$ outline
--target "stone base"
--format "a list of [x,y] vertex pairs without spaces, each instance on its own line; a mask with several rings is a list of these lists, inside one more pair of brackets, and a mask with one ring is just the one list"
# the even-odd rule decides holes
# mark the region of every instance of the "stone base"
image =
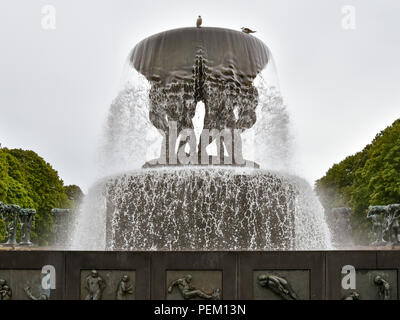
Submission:
[[1,246],[10,248],[11,247],[17,247],[18,245],[18,243],[12,244],[8,243],[5,243],[1,244]]
[[34,244],[30,242],[28,243],[19,243],[18,245],[22,247],[30,247],[34,246]]
[[[0,284],[5,292],[12,292],[5,297],[14,300],[36,299],[75,300],[83,299],[122,300],[180,300],[236,300],[277,300],[281,299],[296,300],[338,300],[350,296],[355,290],[361,300],[383,300],[379,285],[375,281],[377,275],[387,283],[387,299],[394,300],[399,299],[398,282],[400,251],[351,251],[251,252],[99,252],[59,251],[0,251]],[[42,288],[43,273],[42,268],[49,265],[54,267],[55,289],[48,290]],[[349,265],[354,267],[356,289],[342,289],[342,283],[347,274],[342,273],[342,268]],[[293,293],[291,299],[275,290],[272,281],[268,287],[260,283],[260,276],[272,277],[281,282],[282,287]],[[100,294],[94,295],[87,288],[87,282],[100,282],[103,289]],[[186,280],[193,289],[183,292],[178,283]],[[91,279],[92,270],[96,270],[99,279]],[[27,286],[31,294],[27,295]],[[123,278],[126,282],[121,286]]]
[[[174,165],[166,164],[160,164],[162,160],[158,159],[154,159],[145,163],[142,167],[144,169],[158,168],[162,168],[164,169],[167,167],[172,168],[176,168],[189,167],[193,168],[192,164],[184,165],[178,164]],[[249,160],[245,160],[245,163],[241,165],[235,164],[223,164],[215,165],[215,167],[221,167],[230,168],[234,167],[241,168],[247,168],[260,169],[260,165],[257,163]],[[196,165],[196,166],[205,168],[205,166],[209,168],[213,166],[211,159],[209,164],[201,165],[203,164]]]

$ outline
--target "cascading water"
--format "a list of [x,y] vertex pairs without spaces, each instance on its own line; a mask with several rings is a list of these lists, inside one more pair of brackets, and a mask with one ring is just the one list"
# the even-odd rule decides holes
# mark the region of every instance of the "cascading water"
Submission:
[[[70,247],[74,249],[97,250],[281,250],[330,249],[330,237],[323,210],[308,183],[302,179],[288,173],[291,161],[292,141],[289,128],[289,116],[277,86],[269,80],[274,69],[264,67],[272,58],[267,48],[255,38],[225,29],[195,30],[187,28],[175,30],[151,37],[137,46],[130,56],[130,62],[140,74],[131,67],[129,81],[111,105],[105,132],[105,141],[102,151],[102,175],[106,177],[97,182],[89,191],[76,222]],[[199,133],[204,129],[240,128],[242,149],[247,161],[260,165],[261,169],[234,166],[190,166],[141,169],[142,165],[160,155],[160,146],[168,137],[167,120],[178,122],[178,132],[187,127]],[[188,45],[185,40],[182,51],[174,53],[166,40],[173,39],[172,43],[195,34],[198,43]],[[177,153],[182,145],[187,154],[193,151],[193,145],[179,139],[174,149]],[[235,50],[244,50],[239,41],[248,42],[247,59],[235,57]],[[224,47],[222,39],[227,39],[229,50],[223,52],[216,49],[216,43]],[[218,147],[215,141],[207,147],[208,155],[212,155]],[[184,57],[182,52],[192,50],[195,63]],[[199,101],[204,101],[205,112],[199,115]],[[198,133],[195,148],[201,148]],[[226,160],[230,153],[229,148],[223,152]],[[161,154],[172,155],[163,147]],[[192,164],[201,158],[191,157]],[[255,77],[254,88],[250,85]]]
[[267,68],[255,81],[255,85],[259,93],[258,106],[256,110],[257,117],[257,121],[253,127],[243,134],[243,152],[249,158],[260,164],[261,168],[267,168],[271,170],[289,172],[291,171],[293,142],[290,132],[290,124],[289,113],[283,102],[283,99],[276,84],[269,84],[270,79],[268,83],[266,79],[275,76],[274,69]]

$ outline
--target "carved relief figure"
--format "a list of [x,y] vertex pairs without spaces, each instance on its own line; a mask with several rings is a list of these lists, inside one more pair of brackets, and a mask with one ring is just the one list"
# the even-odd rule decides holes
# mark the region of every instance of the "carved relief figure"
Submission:
[[11,300],[12,298],[12,291],[10,287],[8,285],[5,279],[0,279],[0,300]]
[[132,294],[133,294],[133,285],[129,285],[129,280],[130,280],[128,275],[124,275],[121,279],[118,285],[116,296],[116,299],[119,300],[125,300],[127,299],[127,295]]
[[384,279],[380,276],[378,275],[374,278],[374,282],[378,289],[379,296],[381,300],[390,300],[390,284]]
[[172,293],[173,288],[176,286],[179,290],[184,299],[193,299],[198,297],[199,298],[211,300],[220,300],[220,291],[219,289],[215,289],[212,294],[208,294],[202,291],[191,286],[190,284],[192,280],[192,276],[190,274],[183,277],[185,278],[178,279],[172,282],[168,288],[168,293]]
[[360,299],[360,295],[357,291],[353,291],[351,292],[344,297],[343,300],[362,300]]
[[92,270],[90,275],[86,278],[86,285],[85,287],[88,292],[87,296],[86,296],[85,300],[101,300],[103,291],[105,289],[106,285],[103,279],[101,278],[96,270]]
[[260,285],[271,290],[280,297],[285,300],[297,300],[298,298],[296,294],[291,287],[287,280],[283,278],[276,275],[270,274],[261,274],[263,275],[259,275],[258,280]]
[[35,297],[32,293],[31,288],[28,286],[27,285],[24,289],[24,290],[26,294],[30,300],[37,300],[35,301],[42,300],[48,300],[49,298],[46,294],[42,293],[40,293],[39,297]]

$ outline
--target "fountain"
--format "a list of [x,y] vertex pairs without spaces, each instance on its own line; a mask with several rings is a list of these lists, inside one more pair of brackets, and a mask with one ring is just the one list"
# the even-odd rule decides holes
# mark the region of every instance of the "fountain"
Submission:
[[[137,44],[128,57],[128,81],[110,107],[102,153],[103,177],[94,184],[77,212],[56,208],[52,210],[56,226],[56,247],[49,251],[31,244],[30,232],[34,225],[35,210],[0,202],[0,214],[3,218],[7,233],[6,243],[0,248],[0,300],[20,299],[41,300],[53,299],[118,300],[201,300],[285,300],[330,299],[336,300],[399,299],[398,282],[400,251],[391,249],[400,243],[400,204],[369,207],[367,218],[371,218],[375,244],[386,250],[332,251],[331,238],[323,209],[308,182],[290,172],[292,146],[289,127],[289,117],[275,79],[271,52],[263,42],[251,35],[236,31],[217,28],[184,28],[164,32],[150,37]],[[331,211],[333,241],[342,246],[349,246],[342,233],[349,225],[350,208],[336,208]],[[71,215],[76,217],[72,237],[65,226]],[[155,307],[151,316],[164,314],[160,307]]]
[[[326,252],[333,247],[322,207],[307,181],[290,173],[290,150],[289,117],[273,75],[273,58],[267,46],[252,35],[220,28],[185,28],[165,32],[149,37],[136,45],[128,59],[128,82],[110,107],[102,156],[105,176],[95,183],[76,214],[75,228],[67,248],[79,251],[44,251],[32,249],[29,239],[34,211],[0,203],[0,212],[5,218],[7,233],[6,251],[0,253],[0,290],[4,299],[75,299],[98,300],[168,299],[203,300],[261,299],[265,300],[342,299],[398,299],[399,251],[380,252],[372,250]],[[368,216],[373,220],[374,245],[396,246],[400,243],[399,230],[400,204],[369,207]],[[348,227],[350,208],[335,208],[331,214],[335,245],[348,246],[342,232]],[[53,208],[61,249],[65,241],[64,224],[72,212]],[[16,247],[17,212],[22,226],[21,254],[9,251]],[[353,276],[357,291],[347,280]],[[48,284],[43,287],[44,276]]]
[[[325,249],[330,247],[330,238],[322,208],[308,184],[301,178],[265,167],[265,160],[276,148],[265,149],[266,137],[273,140],[266,118],[278,109],[281,116],[286,114],[276,106],[282,103],[279,94],[266,83],[263,73],[272,62],[272,56],[267,46],[256,37],[237,31],[219,28],[182,28],[156,34],[138,43],[129,56],[129,67],[136,80],[120,94],[111,107],[107,131],[109,136],[105,148],[106,168],[119,167],[123,173],[115,172],[95,184],[85,202],[73,236],[72,248],[99,250],[278,250]],[[204,105],[204,116],[197,129],[194,122],[200,104]],[[286,129],[284,120],[280,129]]]

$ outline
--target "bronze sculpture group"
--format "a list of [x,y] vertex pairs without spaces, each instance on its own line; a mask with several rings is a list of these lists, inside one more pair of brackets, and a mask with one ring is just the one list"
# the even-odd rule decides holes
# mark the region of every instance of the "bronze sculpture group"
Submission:
[[16,237],[18,227],[21,226],[21,242],[18,244],[21,246],[30,246],[33,244],[30,240],[30,234],[33,226],[34,218],[36,214],[36,209],[26,209],[14,204],[5,204],[0,201],[0,217],[5,223],[7,241],[2,245],[13,247],[18,245]]
[[371,244],[376,246],[393,245],[400,245],[400,204],[391,204],[386,206],[370,206],[368,210],[367,218],[372,220],[372,229],[374,236],[374,240]]
[[[367,213],[366,218],[372,222],[372,232],[373,238],[370,245],[375,246],[400,245],[400,204],[391,204],[387,205],[378,205],[369,207]],[[329,218],[330,218],[331,229],[333,241],[335,245],[339,245],[343,244],[348,246],[352,244],[351,237],[351,229],[350,224],[351,208],[341,207],[343,208],[334,208],[330,210]]]

